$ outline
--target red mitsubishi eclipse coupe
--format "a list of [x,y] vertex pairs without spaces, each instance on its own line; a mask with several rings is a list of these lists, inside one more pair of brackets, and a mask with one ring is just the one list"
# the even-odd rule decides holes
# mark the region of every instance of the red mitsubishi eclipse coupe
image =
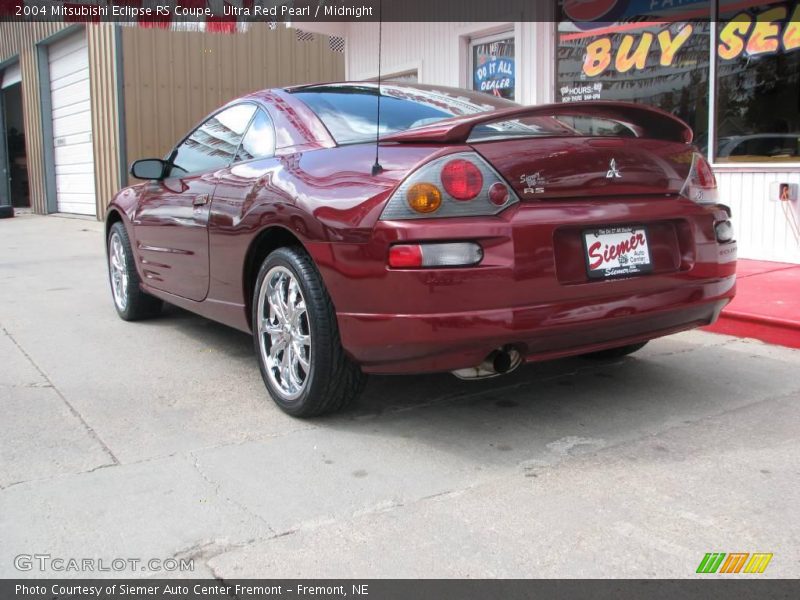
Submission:
[[583,354],[617,357],[635,351],[652,338],[712,323],[734,295],[736,250],[728,207],[718,203],[716,181],[708,164],[691,144],[692,133],[685,123],[666,113],[633,103],[591,102],[527,107],[473,91],[418,85],[339,83],[266,90],[237,99],[211,114],[161,159],[136,160],[130,174],[147,181],[121,190],[112,201],[106,217],[108,260],[114,303],[122,319],[135,320],[156,314],[163,300],[252,334],[263,378],[273,400],[292,416],[314,416],[341,408],[360,393],[366,373],[410,373],[448,371],[467,379],[508,373],[522,362]]

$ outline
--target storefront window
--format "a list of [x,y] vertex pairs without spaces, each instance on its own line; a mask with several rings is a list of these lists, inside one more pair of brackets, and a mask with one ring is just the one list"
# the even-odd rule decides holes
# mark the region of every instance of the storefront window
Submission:
[[475,39],[471,45],[472,58],[471,56],[473,89],[511,100],[515,98],[515,46],[513,37],[502,37],[489,39]]
[[716,162],[794,162],[800,160],[800,4],[782,2],[761,5],[756,8],[721,15],[717,38],[717,61]]
[[710,24],[701,22],[637,23],[581,23],[570,21],[560,21],[558,29],[558,69],[556,97],[561,103],[588,100],[614,100],[641,103],[660,108],[686,121],[693,129],[697,145],[707,153],[708,135],[708,121]]

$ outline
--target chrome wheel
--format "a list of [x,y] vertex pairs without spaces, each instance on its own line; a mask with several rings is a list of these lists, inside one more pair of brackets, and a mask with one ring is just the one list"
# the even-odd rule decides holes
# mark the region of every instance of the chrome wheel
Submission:
[[294,400],[301,395],[309,379],[311,360],[311,330],[304,296],[296,278],[290,270],[282,266],[276,266],[270,269],[262,281],[258,296],[257,322],[259,347],[268,378],[275,388],[287,400]]
[[109,247],[109,266],[112,290],[115,303],[120,311],[125,311],[128,300],[128,291],[129,279],[126,256],[122,241],[118,233],[114,232],[110,238]]

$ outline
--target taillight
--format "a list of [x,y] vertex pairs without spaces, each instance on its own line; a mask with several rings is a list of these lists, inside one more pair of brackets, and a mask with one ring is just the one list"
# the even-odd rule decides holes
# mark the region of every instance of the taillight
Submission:
[[483,250],[479,244],[472,242],[448,242],[444,243],[396,244],[389,247],[388,265],[393,268],[419,268],[472,266],[477,264],[483,259]]
[[422,266],[422,251],[420,245],[414,244],[399,244],[390,247],[388,261],[390,267],[397,268],[410,268]]
[[490,202],[497,206],[503,206],[508,202],[510,194],[508,186],[505,183],[497,182],[490,186],[488,193]]
[[691,167],[688,175],[681,192],[682,195],[699,204],[714,204],[718,202],[718,192],[716,179],[710,165],[700,153],[694,152]]
[[497,172],[476,152],[460,152],[439,157],[423,165],[411,173],[394,192],[387,203],[381,216],[381,220],[484,216],[494,215],[519,202],[518,197]]
[[435,212],[441,204],[441,192],[435,185],[428,183],[417,183],[409,188],[406,195],[408,204],[414,211],[425,214]]
[[699,154],[695,154],[696,160],[696,167],[699,184],[705,188],[717,188],[717,183],[714,174],[710,166],[703,156]]
[[480,192],[483,186],[483,177],[479,169],[470,161],[463,159],[456,159],[448,162],[444,165],[441,175],[441,180],[445,190],[456,200],[466,201],[474,199]]

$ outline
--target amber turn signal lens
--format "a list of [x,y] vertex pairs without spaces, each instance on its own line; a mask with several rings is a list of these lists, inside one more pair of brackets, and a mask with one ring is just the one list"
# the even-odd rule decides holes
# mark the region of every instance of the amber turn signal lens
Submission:
[[411,209],[419,213],[431,213],[437,210],[441,204],[441,192],[435,185],[428,183],[417,183],[408,189],[407,194],[407,201]]

